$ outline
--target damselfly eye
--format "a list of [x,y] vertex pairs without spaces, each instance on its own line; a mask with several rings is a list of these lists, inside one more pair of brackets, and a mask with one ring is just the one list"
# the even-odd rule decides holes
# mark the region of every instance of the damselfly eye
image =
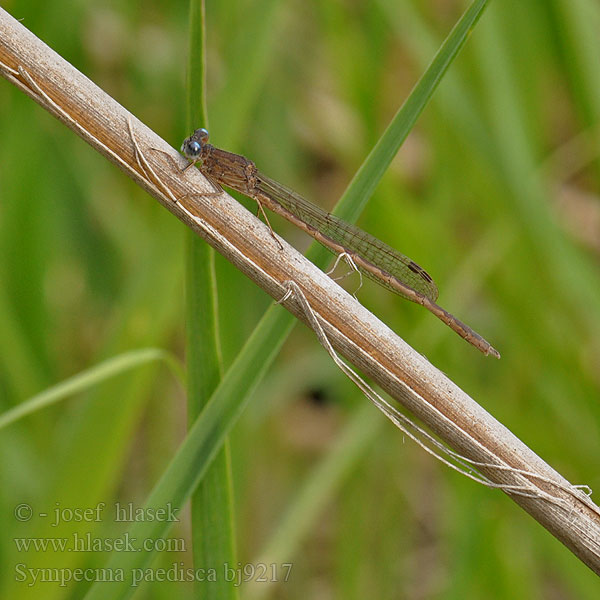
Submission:
[[196,136],[200,139],[202,144],[204,144],[208,143],[209,136],[209,132],[205,128],[201,128],[201,129],[196,130],[194,134]]
[[199,156],[201,152],[202,148],[201,144],[195,141],[190,142],[186,141],[182,146],[181,151],[188,157],[193,158]]

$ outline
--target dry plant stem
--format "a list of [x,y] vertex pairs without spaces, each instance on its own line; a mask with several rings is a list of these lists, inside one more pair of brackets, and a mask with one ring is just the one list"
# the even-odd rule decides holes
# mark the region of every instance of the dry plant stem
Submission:
[[[600,511],[583,492],[563,478],[444,375],[357,302],[354,298],[282,240],[280,249],[266,226],[225,193],[217,195],[196,168],[180,173],[188,162],[154,133],[0,8],[0,70],[2,75],[67,125],[123,170],[169,210],[233,263],[275,299],[280,300],[286,293],[284,282],[293,281],[301,290],[334,348],[371,378],[459,454],[476,464],[480,472],[535,518],[592,569],[600,575]],[[289,297],[283,305],[301,319],[307,321],[307,313],[294,297]],[[534,491],[524,495],[517,492],[524,488]]]

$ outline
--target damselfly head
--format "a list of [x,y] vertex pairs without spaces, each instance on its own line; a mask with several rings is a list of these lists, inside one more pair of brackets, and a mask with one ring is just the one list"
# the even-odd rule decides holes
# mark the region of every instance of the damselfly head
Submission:
[[191,136],[185,139],[181,147],[181,151],[189,160],[196,160],[200,156],[203,147],[207,144],[209,137],[208,130],[202,128],[195,130]]

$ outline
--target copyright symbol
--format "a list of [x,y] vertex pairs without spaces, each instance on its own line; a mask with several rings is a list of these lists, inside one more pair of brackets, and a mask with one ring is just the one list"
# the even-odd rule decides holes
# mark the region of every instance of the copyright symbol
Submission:
[[29,521],[31,519],[33,512],[31,506],[25,503],[21,503],[15,507],[14,512],[15,517],[18,521],[25,522]]

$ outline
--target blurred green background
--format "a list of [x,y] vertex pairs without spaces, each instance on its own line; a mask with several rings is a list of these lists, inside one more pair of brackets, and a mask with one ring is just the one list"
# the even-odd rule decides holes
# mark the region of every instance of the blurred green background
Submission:
[[[422,309],[365,281],[359,299],[573,483],[599,488],[600,289],[598,267],[600,244],[600,6],[591,0],[505,1],[491,4],[370,201],[359,225],[423,265],[439,284],[441,305],[471,325],[502,352],[502,361],[485,358]],[[231,436],[239,561],[252,562],[260,556],[305,482],[333,455],[346,426],[365,424],[347,464],[328,483],[322,509],[302,529],[282,562],[293,562],[290,581],[251,592],[273,598],[598,598],[597,577],[510,500],[452,472],[410,443],[343,379],[307,328],[297,327]],[[2,412],[102,360],[139,347],[162,347],[183,359],[183,225],[63,125],[4,80],[0,84],[0,396]],[[455,1],[343,0],[207,0],[209,117],[212,143],[252,158],[262,171],[326,207],[332,207],[467,5]],[[53,533],[16,521],[13,510],[20,502],[51,513],[60,490],[72,499],[141,504],[185,435],[185,399],[181,381],[160,363],[130,372],[0,431],[1,479],[0,597],[81,598],[87,586],[15,583],[15,565],[27,561],[13,538]],[[177,148],[186,135],[184,102],[188,7],[186,2],[8,1],[2,7]],[[225,364],[229,365],[272,300],[217,256],[220,321]],[[192,566],[186,515],[170,535],[185,542],[186,552],[159,552],[156,564]],[[190,583],[152,583],[140,588],[138,598],[194,597]],[[105,553],[59,554],[58,566],[103,566]],[[91,406],[111,429],[110,437],[77,427]],[[310,240],[273,216],[273,227],[301,250]],[[95,537],[117,537],[128,528],[107,518],[95,526]],[[44,567],[46,554],[38,552],[31,562]]]

